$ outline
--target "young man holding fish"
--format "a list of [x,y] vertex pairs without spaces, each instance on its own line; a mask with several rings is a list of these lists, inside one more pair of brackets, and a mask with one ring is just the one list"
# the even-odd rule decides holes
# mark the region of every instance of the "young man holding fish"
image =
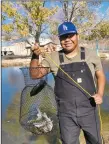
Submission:
[[[55,86],[54,90],[56,97],[58,115],[60,131],[61,136],[62,144],[79,144],[79,140],[80,130],[83,130],[84,136],[87,144],[103,144],[102,141],[100,122],[98,111],[98,107],[103,101],[103,97],[105,82],[105,78],[100,59],[97,55],[95,51],[83,47],[79,47],[78,38],[79,37],[76,28],[74,24],[70,22],[63,22],[58,28],[58,33],[62,50],[58,52],[53,52],[48,55],[45,54],[45,58],[42,60],[41,64],[42,68],[38,69],[32,69],[39,66],[39,55],[41,54],[41,50],[37,43],[35,45],[33,48],[33,56],[30,65],[30,73],[32,78],[35,79],[41,78],[51,72],[53,73],[55,80]],[[95,76],[96,78],[97,83],[95,83]]]

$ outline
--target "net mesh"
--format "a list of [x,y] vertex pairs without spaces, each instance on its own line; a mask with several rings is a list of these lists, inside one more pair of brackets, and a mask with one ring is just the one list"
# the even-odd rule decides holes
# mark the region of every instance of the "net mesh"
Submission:
[[[21,68],[21,72],[22,71],[24,76],[25,86],[23,90],[22,89],[20,104],[20,118],[19,116],[20,123],[24,129],[25,129],[35,134],[42,134],[50,132],[54,129],[55,129],[57,125],[56,108],[55,95],[53,89],[48,83],[47,76],[46,76],[41,79],[34,80],[30,78],[29,68]],[[34,95],[31,95],[32,90],[34,93]]]

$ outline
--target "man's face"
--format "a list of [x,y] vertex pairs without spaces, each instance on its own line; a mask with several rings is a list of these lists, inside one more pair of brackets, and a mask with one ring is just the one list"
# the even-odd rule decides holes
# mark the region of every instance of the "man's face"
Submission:
[[71,52],[77,47],[78,43],[78,35],[76,34],[66,34],[61,36],[60,37],[60,42],[62,47],[66,52],[70,53]]

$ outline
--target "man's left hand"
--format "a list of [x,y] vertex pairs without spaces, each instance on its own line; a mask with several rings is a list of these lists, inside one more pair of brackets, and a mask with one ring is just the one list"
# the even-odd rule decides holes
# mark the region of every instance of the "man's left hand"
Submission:
[[95,98],[94,99],[96,104],[102,104],[103,100],[103,97],[99,94],[97,93],[91,97]]

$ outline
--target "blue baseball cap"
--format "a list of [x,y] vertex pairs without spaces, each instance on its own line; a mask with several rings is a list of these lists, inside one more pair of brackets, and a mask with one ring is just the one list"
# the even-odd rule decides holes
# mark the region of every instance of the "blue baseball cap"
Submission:
[[59,37],[63,35],[73,33],[77,33],[77,31],[75,25],[71,22],[66,22],[62,23],[60,26],[59,24],[58,31],[58,35]]

